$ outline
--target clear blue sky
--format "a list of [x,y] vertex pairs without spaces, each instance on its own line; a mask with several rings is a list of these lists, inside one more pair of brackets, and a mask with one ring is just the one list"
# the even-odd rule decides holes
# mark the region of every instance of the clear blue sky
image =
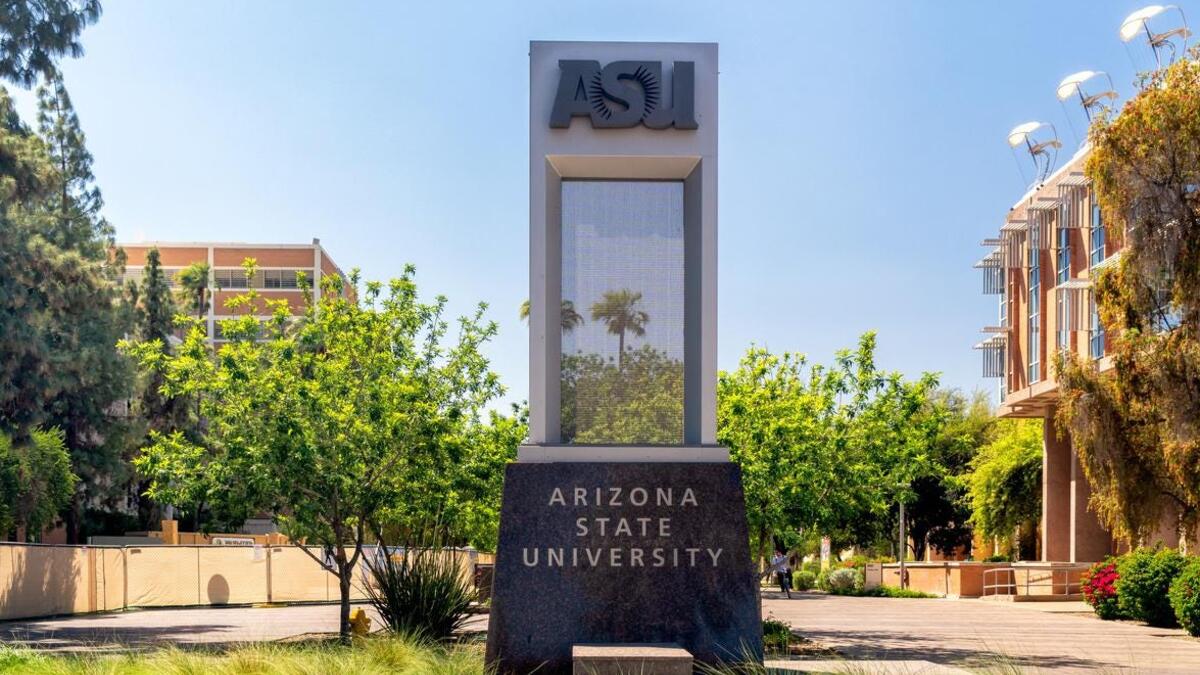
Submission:
[[975,260],[1025,186],[1004,139],[1011,126],[1033,119],[1053,121],[1065,139],[1064,159],[1075,145],[1053,90],[1063,76],[1082,69],[1107,70],[1127,96],[1135,70],[1116,34],[1121,19],[1146,1],[1032,2],[815,3],[570,1],[505,3],[145,2],[106,0],[103,19],[83,35],[87,56],[64,64],[65,75],[96,158],[95,169],[120,240],[306,242],[316,236],[343,268],[360,267],[368,278],[385,279],[414,262],[424,292],[447,294],[460,314],[483,299],[502,328],[490,354],[514,401],[527,396],[527,330],[517,319],[517,306],[527,295],[527,46],[530,39],[712,41],[720,43],[720,367],[730,369],[751,342],[827,360],[869,328],[879,331],[880,366],[905,372],[940,371],[947,386],[993,391],[995,382],[979,378],[978,327],[995,322],[995,298],[983,295]]

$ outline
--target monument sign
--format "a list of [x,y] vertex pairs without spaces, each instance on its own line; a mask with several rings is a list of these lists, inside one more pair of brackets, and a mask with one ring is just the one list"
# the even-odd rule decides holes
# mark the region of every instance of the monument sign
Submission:
[[530,153],[531,286],[530,291],[530,440],[506,470],[487,656],[502,672],[567,673],[573,644],[677,643],[705,663],[761,658],[761,633],[756,581],[750,557],[740,472],[716,441],[717,49],[716,44],[535,42],[531,44]]

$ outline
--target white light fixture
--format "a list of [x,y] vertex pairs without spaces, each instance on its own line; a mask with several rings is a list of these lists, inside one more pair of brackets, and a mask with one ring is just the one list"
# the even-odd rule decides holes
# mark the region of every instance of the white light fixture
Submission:
[[[1102,71],[1085,70],[1068,76],[1059,83],[1056,91],[1056,95],[1060,102],[1065,102],[1068,98],[1077,97],[1089,121],[1091,121],[1093,108],[1100,104],[1105,97],[1115,101],[1117,95],[1110,76]],[[1101,76],[1107,80],[1107,88],[1094,94],[1088,92],[1084,84]]]
[[[1191,35],[1183,11],[1175,5],[1150,5],[1134,12],[1125,18],[1119,29],[1119,35],[1122,42],[1129,43],[1140,33],[1145,33],[1147,42],[1153,50],[1157,66],[1162,67],[1159,48],[1166,47],[1171,50],[1171,59],[1186,50],[1186,40]],[[1178,14],[1178,22],[1175,27],[1156,33],[1151,27],[1151,22],[1169,11]],[[1179,37],[1182,46],[1177,50],[1175,45],[1171,40]]]
[[1012,129],[1006,140],[1015,153],[1018,147],[1023,146],[1033,162],[1035,169],[1034,185],[1039,184],[1045,181],[1053,169],[1057,155],[1057,151],[1061,146],[1056,130],[1052,124],[1033,121],[1018,125]]

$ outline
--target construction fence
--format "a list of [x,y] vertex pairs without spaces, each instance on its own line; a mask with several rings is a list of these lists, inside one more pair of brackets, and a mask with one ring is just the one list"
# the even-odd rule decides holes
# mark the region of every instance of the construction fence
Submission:
[[[328,602],[340,600],[338,579],[297,546],[70,546],[0,543],[0,620],[119,610],[138,607],[172,607],[261,603]],[[445,555],[452,556],[468,581],[473,577],[476,564],[493,562],[492,556],[468,549],[445,550]],[[350,595],[355,600],[366,600],[367,569],[364,562],[356,567]],[[319,560],[325,555],[320,547],[308,547]],[[367,547],[362,556],[377,555],[376,547]]]

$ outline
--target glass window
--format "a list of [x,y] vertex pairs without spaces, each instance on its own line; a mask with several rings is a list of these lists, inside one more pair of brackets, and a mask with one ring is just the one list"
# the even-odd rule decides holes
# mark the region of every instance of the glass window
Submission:
[[1038,229],[1041,225],[1035,221],[1032,225],[1030,235],[1030,245],[1028,249],[1029,262],[1028,283],[1028,327],[1027,331],[1028,367],[1028,384],[1040,381],[1040,298],[1041,294],[1040,283],[1040,252],[1034,243],[1038,240]]
[[219,269],[214,271],[215,282],[218,288],[223,289],[243,289],[249,287],[249,281],[243,269]]
[[678,181],[566,181],[562,182],[561,374],[561,438],[563,443],[667,445],[683,443],[684,275],[683,183]]
[[291,269],[287,270],[265,270],[263,273],[263,279],[264,287],[270,289],[293,289],[298,288],[298,273],[303,272],[308,280],[312,279],[311,270],[300,270]]
[[1071,262],[1070,235],[1070,229],[1060,226],[1057,230],[1056,271],[1056,279],[1059,284],[1066,282],[1071,276],[1070,266]]
[[1072,309],[1071,304],[1071,293],[1059,291],[1056,294],[1056,347],[1060,350],[1064,350],[1070,348],[1070,329],[1071,313]]
[[1089,310],[1090,331],[1089,346],[1089,350],[1090,356],[1094,359],[1099,359],[1104,356],[1105,348],[1105,334],[1103,325],[1100,320],[1097,305],[1094,298],[1090,301]]
[[1091,199],[1091,221],[1090,244],[1090,253],[1089,262],[1092,267],[1102,262],[1106,256],[1105,250],[1106,246],[1106,235],[1100,208],[1095,196],[1093,192]]

